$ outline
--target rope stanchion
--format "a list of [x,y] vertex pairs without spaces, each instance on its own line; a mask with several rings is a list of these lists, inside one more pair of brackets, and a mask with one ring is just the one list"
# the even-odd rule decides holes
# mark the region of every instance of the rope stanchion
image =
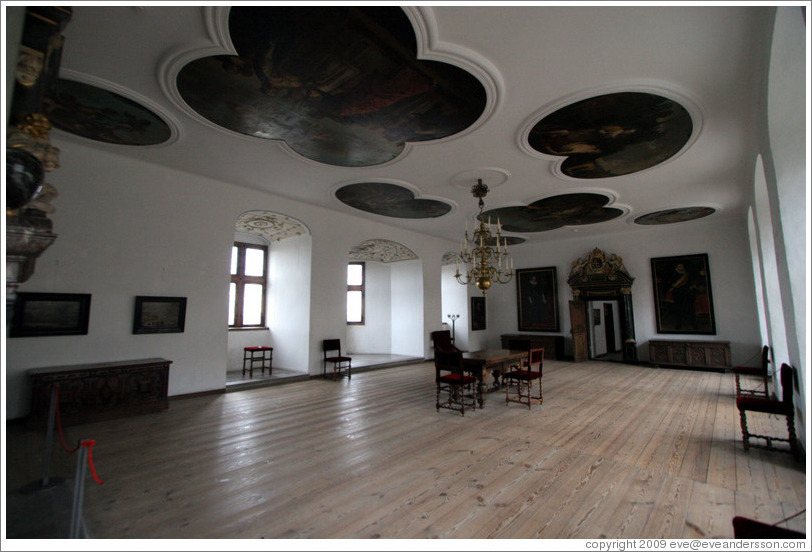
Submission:
[[92,448],[96,442],[95,440],[85,440],[81,442],[81,446],[87,447],[88,464],[91,470],[91,474],[93,478],[99,485],[104,485],[103,481],[99,478],[93,461],[92,454]]
[[61,422],[59,404],[59,394],[58,385],[54,384],[55,393],[56,413],[56,419],[58,432],[63,449],[68,453],[73,453],[80,449],[78,445],[76,448],[70,449],[67,445],[64,436]]

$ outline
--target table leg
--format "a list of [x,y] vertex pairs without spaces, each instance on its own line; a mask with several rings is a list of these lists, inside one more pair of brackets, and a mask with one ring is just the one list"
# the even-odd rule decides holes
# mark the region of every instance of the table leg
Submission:
[[480,409],[484,407],[485,402],[486,386],[484,379],[484,371],[482,371],[477,379],[477,397]]

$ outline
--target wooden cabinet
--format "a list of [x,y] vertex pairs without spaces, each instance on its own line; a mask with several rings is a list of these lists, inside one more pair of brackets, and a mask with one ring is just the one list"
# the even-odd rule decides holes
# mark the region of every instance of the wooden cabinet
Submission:
[[507,349],[528,350],[532,348],[544,347],[544,359],[562,359],[564,355],[564,337],[559,335],[541,335],[519,334],[503,334],[501,337],[502,348]]
[[656,365],[673,366],[680,366],[694,368],[715,368],[722,369],[731,367],[731,357],[729,341],[694,341],[672,340],[650,340],[649,345],[649,362]]
[[31,411],[28,420],[29,425],[46,425],[49,411],[52,385],[58,384],[60,418],[63,425],[91,422],[135,414],[161,411],[168,408],[168,377],[170,361],[162,358],[149,358],[136,360],[32,369],[28,371],[32,385]]

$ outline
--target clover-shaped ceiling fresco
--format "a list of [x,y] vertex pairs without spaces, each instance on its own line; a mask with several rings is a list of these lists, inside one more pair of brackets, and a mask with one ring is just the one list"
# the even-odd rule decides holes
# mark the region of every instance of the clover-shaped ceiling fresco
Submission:
[[347,185],[342,187],[335,192],[337,199],[349,206],[364,211],[390,217],[413,219],[430,218],[439,217],[451,211],[451,206],[441,201],[425,199],[416,199],[412,191],[404,187],[393,184],[385,183],[367,182]]
[[686,207],[684,208],[678,208],[659,211],[637,217],[634,222],[640,225],[658,225],[682,222],[693,220],[705,217],[714,213],[716,209],[709,207]]
[[43,108],[47,117],[56,128],[90,139],[114,144],[139,146],[160,144],[167,141],[171,136],[171,129],[159,116],[140,104],[113,92],[88,84],[61,78],[50,87],[48,96],[43,100]]
[[553,230],[565,226],[582,225],[603,222],[622,216],[623,211],[619,209],[605,206],[611,199],[601,194],[585,193],[576,193],[555,196],[539,200],[527,206],[508,207],[495,209],[484,212],[481,216],[482,220],[501,221],[503,231],[518,232],[537,232]]
[[246,135],[273,140],[284,140],[291,149],[309,159],[334,166],[356,167],[377,165],[391,160],[401,154],[405,143],[445,138],[468,127],[480,117],[487,101],[484,87],[472,74],[446,63],[417,59],[415,33],[403,9],[396,7],[364,7],[238,6],[229,11],[229,33],[238,55],[219,55],[194,60],[182,68],[177,77],[178,91],[191,108],[218,126]]
[[661,163],[676,154],[690,139],[693,128],[691,116],[686,109],[675,101],[651,93],[624,92],[603,95],[583,100],[564,107],[543,118],[529,131],[528,142],[533,149],[546,154],[566,157],[561,166],[561,173],[572,178],[589,179],[611,177],[629,174],[647,169]]

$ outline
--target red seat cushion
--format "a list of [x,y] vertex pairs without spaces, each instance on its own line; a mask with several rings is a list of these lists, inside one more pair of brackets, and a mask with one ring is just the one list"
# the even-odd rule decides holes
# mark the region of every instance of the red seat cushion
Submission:
[[251,347],[244,347],[244,350],[249,351],[268,350],[272,350],[273,348],[274,347],[262,346],[253,346]]
[[761,367],[752,367],[738,366],[731,368],[732,372],[745,375],[762,375],[763,371]]
[[521,380],[527,380],[538,379],[542,377],[542,373],[541,372],[522,370],[516,370],[504,374],[504,377],[509,377]]
[[473,377],[459,374],[446,374],[437,378],[439,382],[457,385],[463,385],[473,383],[477,380]]
[[737,407],[740,411],[745,410],[786,415],[791,414],[788,410],[790,410],[784,402],[775,400],[746,396],[748,397],[739,396],[736,401]]

